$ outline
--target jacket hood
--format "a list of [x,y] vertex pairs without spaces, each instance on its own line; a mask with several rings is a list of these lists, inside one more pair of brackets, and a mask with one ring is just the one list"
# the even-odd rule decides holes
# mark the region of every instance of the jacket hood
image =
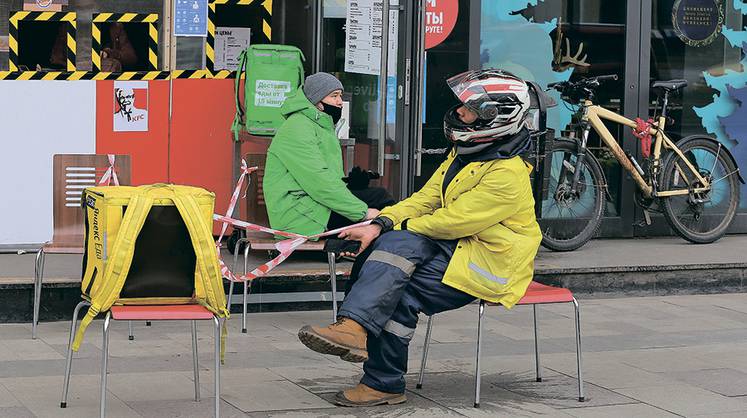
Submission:
[[318,109],[311,103],[300,88],[297,91],[288,96],[281,106],[281,113],[284,118],[287,119],[295,113],[301,113],[316,123],[323,127],[332,129],[334,128],[331,117]]

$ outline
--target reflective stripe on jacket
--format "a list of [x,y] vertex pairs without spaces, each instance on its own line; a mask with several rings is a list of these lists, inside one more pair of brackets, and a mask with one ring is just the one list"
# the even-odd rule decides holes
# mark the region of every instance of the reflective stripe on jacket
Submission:
[[529,175],[531,169],[520,157],[468,163],[448,185],[444,195],[442,188],[444,176],[456,155],[453,150],[422,189],[398,204],[383,210],[381,215],[390,218],[400,229],[403,221],[407,219],[406,229],[436,239],[460,239],[442,282],[446,284],[481,299],[502,304],[508,308],[512,307],[524,294],[533,277],[534,261],[541,239],[541,232],[535,218],[533,198]]

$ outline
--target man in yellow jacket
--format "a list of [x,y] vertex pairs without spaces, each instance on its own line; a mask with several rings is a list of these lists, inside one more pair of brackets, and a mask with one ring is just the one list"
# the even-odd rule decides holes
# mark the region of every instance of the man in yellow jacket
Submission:
[[510,309],[523,295],[533,276],[533,263],[542,236],[534,214],[534,202],[529,176],[530,168],[519,155],[529,147],[530,137],[526,125],[530,104],[529,86],[513,74],[498,70],[478,70],[457,75],[446,81],[461,102],[448,111],[444,119],[445,135],[453,145],[450,154],[422,189],[400,203],[384,209],[371,225],[343,232],[340,237],[361,241],[361,252],[354,268],[353,281],[335,324],[325,327],[304,326],[299,332],[299,338],[309,348],[320,353],[336,355],[347,361],[364,362],[364,375],[359,385],[336,395],[335,402],[346,407],[404,403],[405,379],[409,341],[414,334],[419,311],[430,315],[464,306],[477,298],[499,303]]

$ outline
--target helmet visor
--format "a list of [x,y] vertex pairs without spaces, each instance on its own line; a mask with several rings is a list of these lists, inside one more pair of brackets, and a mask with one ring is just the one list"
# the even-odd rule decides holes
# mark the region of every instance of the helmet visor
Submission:
[[[479,76],[479,72],[469,71],[447,79],[447,84],[461,103],[471,110],[475,111],[482,118],[492,118],[498,115],[511,115],[520,103],[515,93],[528,89],[522,80],[500,73],[494,77],[484,78]],[[495,113],[491,115],[486,114],[484,107],[489,105],[495,106]]]
[[473,106],[482,97],[487,97],[487,92],[484,87],[476,82],[477,81],[472,72],[466,72],[451,77],[445,81],[446,83],[461,103],[475,111],[479,111],[479,106]]

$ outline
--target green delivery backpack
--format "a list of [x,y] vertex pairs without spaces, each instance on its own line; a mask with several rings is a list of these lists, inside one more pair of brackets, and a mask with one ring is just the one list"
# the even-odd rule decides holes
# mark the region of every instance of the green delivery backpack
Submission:
[[[242,128],[252,135],[274,135],[277,130],[284,120],[280,111],[281,106],[285,99],[302,85],[304,78],[303,62],[305,57],[297,47],[283,45],[262,44],[250,46],[239,55],[240,62],[236,73],[235,86],[236,113],[232,128],[234,139],[238,142],[238,133]],[[244,106],[243,110],[240,101],[240,81],[242,73],[245,79],[244,92]]]

